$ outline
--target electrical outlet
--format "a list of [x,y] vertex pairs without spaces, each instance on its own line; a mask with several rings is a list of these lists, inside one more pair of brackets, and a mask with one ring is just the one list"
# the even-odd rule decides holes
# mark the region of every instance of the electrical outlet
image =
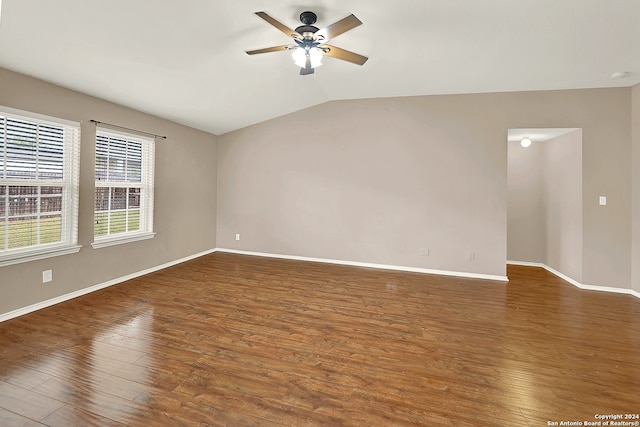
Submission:
[[42,281],[43,283],[47,283],[52,281],[52,270],[46,270],[42,272]]
[[240,235],[238,232],[235,236],[235,240],[238,241],[240,240]]
[[430,255],[430,251],[429,248],[421,248],[420,251],[420,255],[423,256],[428,256]]
[[470,251],[469,254],[469,260],[475,260],[475,253],[474,251]]

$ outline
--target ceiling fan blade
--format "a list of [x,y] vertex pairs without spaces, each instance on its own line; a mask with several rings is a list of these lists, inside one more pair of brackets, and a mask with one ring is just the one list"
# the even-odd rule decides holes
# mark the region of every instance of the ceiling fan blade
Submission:
[[267,53],[287,50],[292,46],[288,45],[280,45],[282,46],[277,46],[266,48],[248,51],[245,52],[249,55]]
[[327,41],[336,37],[341,34],[354,28],[362,24],[362,23],[356,16],[352,14],[347,17],[340,20],[318,31],[315,35],[322,36]]
[[256,15],[260,17],[283,33],[288,37],[301,37],[299,33],[283,24],[278,21],[266,13],[264,12],[255,12]]
[[305,68],[301,68],[300,71],[300,75],[305,75],[314,74],[314,70],[311,66],[311,60],[309,55],[307,55],[306,58],[306,63]]
[[329,45],[322,45],[321,48],[329,50],[324,53],[327,56],[346,61],[359,65],[363,65],[369,58],[350,51],[333,46]]

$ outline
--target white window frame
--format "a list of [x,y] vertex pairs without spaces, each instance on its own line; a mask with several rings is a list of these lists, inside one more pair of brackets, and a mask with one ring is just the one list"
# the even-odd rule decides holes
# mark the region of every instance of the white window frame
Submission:
[[[154,184],[155,139],[142,136],[136,134],[97,127],[96,132],[96,157],[94,161],[97,172],[98,152],[98,136],[102,135],[111,138],[122,139],[142,144],[141,181],[111,180],[98,179],[96,172],[95,189],[102,188],[140,188],[140,209],[139,230],[114,233],[103,235],[96,235],[96,191],[94,191],[94,241],[91,246],[95,249],[153,238],[156,234],[153,230]],[[109,208],[108,212],[114,212]]]
[[[0,186],[16,186],[39,187],[47,186],[62,187],[61,226],[61,238],[60,242],[42,243],[37,243],[33,245],[10,249],[7,245],[8,239],[8,223],[0,220],[0,227],[5,227],[4,231],[5,241],[0,244],[0,267],[79,252],[82,246],[78,245],[78,204],[79,182],[80,152],[80,123],[21,110],[0,106],[0,116],[5,117],[5,125],[7,119],[14,119],[42,125],[63,127],[64,131],[63,154],[63,175],[61,179],[8,178],[6,174],[6,152],[0,149]],[[8,218],[9,200],[9,192],[5,191],[5,212],[0,213],[0,218]],[[7,127],[3,125],[4,133],[0,137],[6,142]],[[41,144],[38,137],[37,145]],[[4,143],[5,151],[8,144]]]

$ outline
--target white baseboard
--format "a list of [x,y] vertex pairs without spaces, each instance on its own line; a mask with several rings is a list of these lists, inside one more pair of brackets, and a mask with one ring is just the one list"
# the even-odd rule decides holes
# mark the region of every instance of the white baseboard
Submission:
[[545,268],[546,266],[542,263],[533,262],[521,261],[517,261],[507,260],[507,264],[510,265],[528,266],[535,267]]
[[640,299],[640,293],[632,289],[595,285],[583,284],[573,279],[542,263],[538,263],[518,261],[507,261],[507,264],[515,265],[528,266],[540,267],[573,285],[581,289],[615,293],[619,293],[632,295]]
[[499,281],[508,281],[507,276],[492,275],[471,273],[430,269],[402,266],[351,261],[300,256],[278,254],[221,248],[216,248],[216,252],[221,252],[246,255],[285,259],[326,263],[333,264],[371,268],[411,272],[469,278]]
[[[222,252],[265,257],[316,262],[400,271],[460,277],[501,281],[509,281],[506,276],[491,275],[410,267],[320,258],[287,255],[219,248],[215,248],[134,273],[47,300],[5,313],[0,315],[0,322],[2,322],[69,300],[121,283],[125,281],[157,271],[206,255],[216,252]],[[640,292],[631,289],[582,284],[542,263],[537,263],[517,261],[507,261],[507,264],[540,267],[581,289],[628,294],[640,298]]]
[[125,281],[151,273],[163,269],[215,252],[215,249],[212,249],[154,267],[124,276],[99,284],[85,288],[41,302],[8,312],[0,315],[0,322],[1,322],[33,312],[80,296],[121,283]]

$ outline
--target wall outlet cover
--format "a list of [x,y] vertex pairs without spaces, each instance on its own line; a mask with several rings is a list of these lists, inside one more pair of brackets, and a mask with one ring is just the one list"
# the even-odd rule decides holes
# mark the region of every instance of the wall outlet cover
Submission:
[[52,270],[46,270],[42,272],[42,279],[43,283],[47,283],[52,281]]

